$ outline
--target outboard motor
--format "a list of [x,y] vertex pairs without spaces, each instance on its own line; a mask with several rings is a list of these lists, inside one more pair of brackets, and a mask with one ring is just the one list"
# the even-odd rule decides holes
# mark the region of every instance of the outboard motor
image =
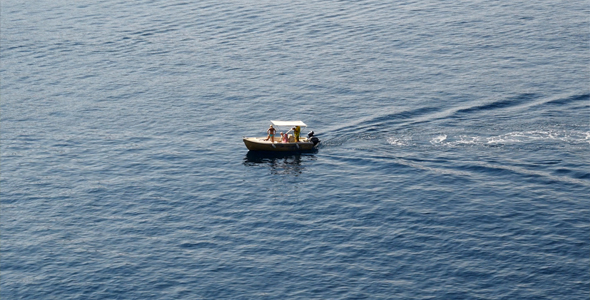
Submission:
[[315,137],[314,135],[314,131],[312,131],[308,133],[308,137],[309,141],[311,141],[314,145],[315,146],[320,142],[319,138]]

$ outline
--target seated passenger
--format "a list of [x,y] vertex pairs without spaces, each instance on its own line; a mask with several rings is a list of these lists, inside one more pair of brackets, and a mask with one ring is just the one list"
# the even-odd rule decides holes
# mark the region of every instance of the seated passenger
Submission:
[[295,129],[295,127],[292,128],[288,131],[286,133],[287,135],[291,135],[289,134],[294,133]]

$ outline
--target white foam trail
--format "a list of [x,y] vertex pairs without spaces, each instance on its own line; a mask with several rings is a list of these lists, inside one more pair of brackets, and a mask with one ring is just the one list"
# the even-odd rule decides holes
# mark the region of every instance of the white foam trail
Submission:
[[458,138],[460,139],[452,144],[461,145],[474,145],[481,144],[481,137],[476,137],[478,136],[471,137],[463,135]]
[[389,137],[388,139],[387,137],[387,141],[390,145],[399,146],[406,146],[410,145],[410,139],[406,138],[393,137]]
[[447,135],[440,135],[434,138],[430,141],[433,144],[439,144],[446,140],[447,139]]
[[[585,144],[590,143],[590,132],[583,131],[555,130],[533,130],[529,131],[516,131],[493,136],[478,136],[460,135],[455,137],[442,134],[432,138],[429,142],[433,145],[451,146],[449,147],[458,146],[496,145],[494,146],[534,143],[541,143],[545,142],[550,143],[565,143],[575,145]],[[413,144],[410,137],[401,137],[396,136],[387,138],[387,142],[391,145],[396,146],[408,146]]]
[[585,132],[574,131],[570,132],[564,131],[542,130],[534,130],[536,131],[513,132],[502,135],[487,138],[487,143],[490,144],[523,143],[534,141],[560,141],[568,143],[573,143],[588,142],[589,134]]

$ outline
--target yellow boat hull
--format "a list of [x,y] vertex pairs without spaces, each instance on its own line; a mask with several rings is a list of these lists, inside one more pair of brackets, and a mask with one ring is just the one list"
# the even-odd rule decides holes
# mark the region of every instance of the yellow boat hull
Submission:
[[291,143],[288,143],[265,141],[264,138],[248,137],[243,139],[244,142],[247,148],[252,151],[258,151],[281,152],[299,152],[312,151],[315,149],[313,142],[303,141]]

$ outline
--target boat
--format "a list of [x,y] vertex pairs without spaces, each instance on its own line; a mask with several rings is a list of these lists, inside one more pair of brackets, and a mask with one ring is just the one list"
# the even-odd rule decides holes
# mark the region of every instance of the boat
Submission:
[[279,132],[281,132],[280,128],[287,128],[281,131],[288,131],[288,129],[299,127],[300,128],[304,128],[308,126],[302,121],[283,121],[271,120],[271,123],[276,130],[274,140],[267,140],[266,137],[244,137],[243,141],[248,149],[252,151],[279,152],[307,152],[314,151],[320,142],[318,138],[314,136],[314,132],[312,131],[305,137],[300,137],[298,142],[292,134],[289,134],[289,138],[288,142],[282,142]]

